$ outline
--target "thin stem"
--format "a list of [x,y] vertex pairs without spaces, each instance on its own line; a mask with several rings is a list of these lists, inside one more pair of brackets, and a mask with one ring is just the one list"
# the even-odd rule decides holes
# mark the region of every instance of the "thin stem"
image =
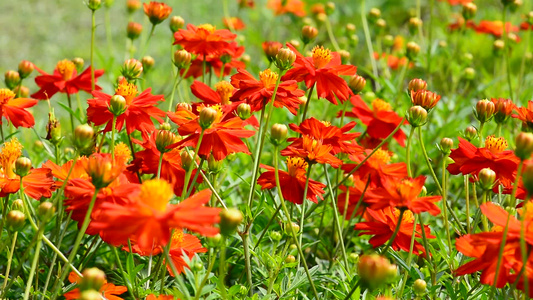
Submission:
[[36,272],[36,268],[38,263],[39,257],[42,241],[44,227],[44,223],[40,225],[37,235],[37,243],[35,248],[35,252],[26,285],[24,296],[24,300],[25,300],[29,299],[29,295],[32,284],[33,278]]
[[422,136],[421,127],[418,127],[418,135],[419,141],[423,154],[425,160],[432,177],[439,191],[439,194],[443,195],[443,190],[437,177],[432,166],[427,154]]
[[443,190],[442,197],[442,202],[443,220],[445,228],[447,239],[448,247],[448,251],[452,251],[451,235],[450,232],[449,227],[450,227],[448,219],[447,208],[447,172],[446,168],[448,155],[445,155],[442,161],[442,186]]
[[[215,255],[211,255],[211,258],[205,275],[201,282],[199,288],[198,286],[197,292],[194,299],[196,300],[200,299],[199,298],[202,294],[202,290],[205,285],[214,266],[215,260]],[[251,287],[249,290],[251,291]]]
[[113,113],[112,124],[112,135],[111,139],[110,150],[112,156],[112,160],[114,163],[115,158],[114,147],[115,143],[116,125],[117,118]]
[[227,299],[227,295],[226,288],[224,283],[225,277],[225,270],[226,244],[226,240],[225,236],[222,236],[222,238],[220,250],[219,273],[219,279],[218,281],[222,299]]
[[[157,173],[157,179],[160,179],[162,164],[164,154],[162,151],[160,154],[158,166]],[[192,169],[192,166],[191,167]],[[184,188],[185,190],[185,187]]]
[[344,299],[345,300],[346,300],[350,299],[353,294],[357,289],[360,285],[360,280],[358,281],[357,282],[346,296]]
[[[303,240],[304,225],[306,206],[306,201],[308,192],[309,184],[311,169],[313,164],[311,162],[308,166],[307,174],[306,175],[306,181],[305,183],[303,196],[301,210],[300,227],[301,233],[299,237],[299,241],[301,245]],[[275,147],[275,151],[277,152],[279,147]],[[302,258],[304,257],[299,258],[299,263]]]
[[90,58],[91,78],[91,90],[95,90],[95,79],[94,60],[94,54],[95,34],[96,27],[95,14],[95,10],[92,10],[92,20],[91,35]]
[[471,230],[470,227],[470,206],[469,187],[469,183],[468,179],[469,175],[468,174],[464,176],[465,195],[466,207],[466,222],[467,232],[469,235]]
[[[374,78],[378,78],[378,71],[376,61],[374,56],[374,52],[370,34],[365,12],[365,0],[364,0],[362,1],[361,2],[361,15],[363,28],[368,51],[373,72]],[[378,86],[379,88],[379,83],[375,82]]]
[[149,35],[147,39],[143,50],[140,56],[142,58],[146,52],[148,48],[150,40],[153,35],[155,29],[155,25],[153,23],[149,34]]
[[251,268],[250,251],[250,247],[248,239],[249,233],[250,232],[246,231],[242,234],[241,233],[241,238],[243,242],[243,246],[245,259],[245,265],[247,280],[249,286],[248,291],[248,296],[252,297],[253,291],[252,271]]
[[305,104],[303,113],[302,117],[302,121],[305,120],[307,113],[309,105],[312,95],[315,85],[313,84],[309,90],[307,96],[306,102]]
[[[194,176],[189,188],[188,189],[185,198],[188,198],[192,192],[193,189],[197,182],[198,177],[201,172],[202,166],[205,161],[205,159],[203,158],[201,158],[200,163],[197,168],[197,170]],[[214,194],[213,192],[212,196],[216,196],[215,192]],[[207,183],[210,180],[206,180]],[[222,204],[225,208],[226,208],[224,204]]]
[[[171,112],[173,104],[176,90],[179,84],[182,80],[180,80],[181,76],[180,75],[180,71],[178,68],[178,70],[175,77],[173,86],[169,102],[169,106],[167,111]],[[168,122],[169,120],[168,114],[165,121]]]
[[414,133],[415,129],[414,125],[413,127],[412,125],[410,131],[407,141],[406,148],[406,157],[407,175],[410,177],[414,176],[412,174],[410,160],[411,152],[410,152],[412,137]]
[[11,246],[7,264],[5,276],[2,288],[3,291],[6,287],[9,276],[13,255],[15,248],[17,238],[18,234],[18,231],[15,231],[12,238],[12,244]]
[[422,238],[426,254],[427,259],[430,265],[432,265],[432,268],[429,268],[432,280],[432,284],[436,286],[436,274],[435,270],[436,266],[434,265],[433,264],[433,260],[430,252],[429,245],[426,234],[425,229],[425,227],[421,213],[418,214],[419,218],[419,224],[420,222]]
[[[68,105],[71,111],[73,112],[71,97],[69,93],[66,93],[68,102]],[[71,124],[72,133],[74,133],[74,117],[72,113],[69,113]]]
[[400,214],[397,220],[396,228],[390,238],[385,247],[382,251],[381,253],[384,254],[386,253],[388,249],[393,243],[400,229],[404,214],[405,214],[405,209],[400,209]]
[[[181,197],[182,199],[183,200],[187,193],[188,188],[191,175],[192,175],[192,170],[195,169],[191,166],[187,171],[184,182],[184,184]],[[195,161],[199,151],[202,141],[205,131],[205,129],[202,129],[199,137],[198,140],[192,160]]]
[[402,284],[399,292],[398,295],[401,299],[406,284],[411,266],[414,247],[415,238],[416,230],[416,217],[413,225],[413,229],[411,238],[409,251],[407,261],[407,267],[404,271],[404,275],[402,280]]
[[329,38],[334,48],[337,52],[341,50],[337,42],[333,32],[331,23],[329,17],[327,17],[325,23],[326,28],[328,35]]
[[[488,232],[488,222],[487,217],[483,214],[481,217],[482,221],[483,229],[485,232]],[[482,201],[480,202],[484,203],[486,202],[488,193],[489,193],[489,190],[483,190],[482,195]]]
[[117,248],[118,247],[115,247],[111,246],[121,274],[121,276],[124,282],[127,286],[128,291],[130,295],[133,299],[137,299],[136,298],[133,292],[133,289],[129,280],[127,279],[126,274],[122,265]]

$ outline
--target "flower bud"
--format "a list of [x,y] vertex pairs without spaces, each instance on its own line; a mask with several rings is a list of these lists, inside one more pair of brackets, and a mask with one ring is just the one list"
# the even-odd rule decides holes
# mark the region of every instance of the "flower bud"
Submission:
[[288,129],[286,125],[282,124],[273,124],[271,128],[271,141],[274,145],[278,146],[282,144],[286,139],[288,134]]
[[251,117],[251,107],[249,104],[245,103],[242,103],[237,106],[237,114],[241,120],[245,120]]
[[172,32],[174,33],[178,31],[179,29],[183,28],[185,23],[184,19],[180,16],[172,16],[170,19],[169,26]]
[[6,217],[6,224],[8,229],[14,232],[15,231],[19,231],[24,227],[25,223],[25,214],[20,210],[10,210]]
[[347,51],[343,49],[342,49],[337,52],[339,55],[341,59],[341,63],[343,64],[347,64],[349,61],[351,55],[350,52]]
[[476,14],[477,10],[477,6],[473,3],[465,3],[464,5],[463,3],[462,15],[465,20],[469,20],[473,19]]
[[412,93],[411,94],[411,98],[413,105],[418,105],[429,111],[430,110],[434,107],[435,107],[439,100],[440,100],[441,96],[437,94],[427,90],[419,90],[419,91]]
[[292,222],[288,223],[286,223],[285,226],[284,231],[286,235],[292,236],[291,227],[292,225],[292,228],[296,234],[298,234],[300,230],[300,226],[296,223]]
[[350,78],[348,85],[350,87],[354,94],[358,94],[359,93],[363,90],[366,85],[366,81],[364,77],[361,76],[356,74]]
[[344,181],[343,185],[347,187],[353,187],[354,185],[354,176],[352,175],[347,176],[346,174],[345,178],[347,178]]
[[414,79],[413,79],[409,82],[408,87],[409,91],[411,91],[411,93],[420,91],[421,90],[425,90],[427,87],[427,82],[422,79],[416,78]]
[[269,234],[272,240],[276,241],[280,241],[282,237],[281,233],[277,231],[271,231]]
[[511,12],[515,12],[523,5],[523,1],[521,0],[511,0],[511,2],[509,6],[509,8]]
[[150,71],[153,67],[155,63],[155,61],[153,57],[149,56],[144,56],[141,61],[143,68],[143,69],[146,72]]
[[181,103],[177,103],[176,106],[175,111],[192,111],[192,107],[191,104],[183,102],[179,102]]
[[289,254],[285,259],[285,263],[294,263],[296,260],[295,256]]
[[484,123],[490,120],[492,117],[495,111],[495,107],[494,103],[486,99],[482,99],[477,102],[475,110],[475,116],[480,123]]
[[359,255],[357,253],[353,252],[349,254],[348,259],[350,262],[354,263],[358,263],[359,259]]
[[291,68],[296,59],[296,55],[293,51],[288,48],[281,48],[278,52],[275,59],[275,63],[277,67],[281,70],[286,70]]
[[427,286],[426,282],[422,279],[416,279],[413,285],[413,289],[414,293],[418,296],[424,296],[426,292],[426,286]]
[[527,23],[530,25],[533,25],[533,11],[530,11],[526,16]]
[[495,56],[501,56],[505,47],[505,42],[502,40],[498,39],[493,42],[493,52]]
[[414,17],[409,19],[408,26],[409,30],[412,35],[415,35],[419,30],[422,26],[423,23],[421,19],[416,17]]
[[44,223],[51,219],[55,212],[55,208],[52,202],[43,202],[38,206],[37,215],[40,221]]
[[517,136],[515,142],[516,146],[515,151],[515,155],[522,160],[526,160],[530,158],[533,152],[533,133],[520,132]]
[[394,265],[390,264],[389,260],[386,258],[377,254],[373,254],[369,255],[362,255],[359,260],[358,267],[358,271],[360,278],[362,284],[370,289],[374,289],[384,284],[394,275],[392,271],[396,272]]
[[206,129],[210,127],[216,119],[218,115],[218,112],[214,109],[210,107],[205,107],[200,111],[199,118],[199,123],[202,129]]
[[86,124],[82,124],[77,126],[74,131],[74,145],[77,149],[81,151],[85,150],[93,146],[94,131],[92,127]]
[[160,130],[171,130],[171,126],[168,122],[164,122],[160,124],[159,127]]
[[125,61],[121,70],[121,74],[128,80],[130,81],[140,77],[141,74],[143,70],[143,67],[141,62],[135,59],[129,59]]
[[380,19],[377,20],[375,24],[378,30],[378,32],[381,36],[385,30],[387,26],[387,23],[385,19],[380,18]]
[[466,68],[465,68],[463,72],[463,77],[467,80],[471,80],[475,79],[476,73],[475,69],[470,67]]
[[419,127],[424,125],[427,121],[427,110],[420,106],[412,106],[408,111],[408,122],[414,127]]
[[111,97],[108,108],[111,113],[115,116],[117,117],[124,113],[126,110],[126,106],[127,104],[126,100],[123,96],[119,95],[115,95]]
[[383,38],[383,45],[386,47],[392,47],[394,44],[394,37],[391,35],[385,35]]
[[319,24],[324,24],[327,19],[328,18],[326,14],[324,13],[318,13],[316,16],[316,22]]
[[306,26],[303,27],[301,33],[301,37],[304,44],[307,44],[314,40],[318,34],[318,31],[316,27],[306,25]]
[[483,190],[488,191],[492,189],[496,180],[496,174],[492,169],[488,168],[484,168],[479,171],[478,175],[478,179],[480,184],[480,186]]
[[13,70],[8,70],[10,71],[6,71],[5,76],[5,83],[7,87],[11,90],[12,90],[20,83],[21,79],[21,78],[18,72]]
[[128,13],[130,13],[130,14],[140,9],[141,5],[141,1],[139,0],[127,0],[126,5]]
[[83,276],[79,283],[79,287],[80,291],[91,290],[91,289],[96,290],[100,290],[100,289],[106,281],[106,277],[105,273],[101,270],[93,267],[94,268],[88,268],[83,271]]
[[81,292],[79,298],[77,299],[82,300],[101,300],[102,298],[102,296],[98,291],[94,290],[88,290]]
[[127,26],[127,37],[132,40],[133,40],[137,39],[140,35],[142,31],[143,28],[141,24],[134,22],[129,22]]
[[356,33],[355,32],[356,30],[356,26],[352,23],[348,23],[345,25],[345,29],[348,34]]
[[377,8],[371,8],[368,14],[368,21],[371,23],[375,23],[381,16],[381,11]]
[[18,68],[18,72],[21,78],[23,79],[27,77],[32,73],[34,69],[34,65],[30,62],[26,60],[23,60],[19,63]]
[[497,124],[502,124],[506,122],[507,120],[511,115],[515,106],[511,100],[509,99],[505,99],[501,98],[495,99],[493,97],[492,101],[495,105],[495,108],[494,119]]
[[168,130],[158,130],[155,141],[156,146],[157,150],[161,153],[165,153],[170,151],[171,149],[166,148],[176,142],[176,135],[170,131]]
[[221,211],[220,216],[220,221],[219,225],[221,234],[227,236],[231,235],[237,228],[241,223],[243,219],[243,216],[240,210],[234,208],[230,208]]
[[182,150],[182,152],[180,154],[182,164],[182,168],[187,171],[189,168],[193,167],[193,158],[189,153],[187,150]]
[[101,6],[101,0],[88,0],[87,3],[88,8],[94,11],[98,10]]
[[406,46],[406,55],[409,60],[414,60],[414,59],[418,54],[420,51],[420,47],[417,43],[410,41],[412,42],[408,42]]
[[451,149],[453,148],[454,143],[452,139],[445,137],[443,138],[442,138],[439,144],[439,147],[441,151],[444,155],[448,155],[451,153]]
[[144,6],[144,11],[146,15],[149,19],[153,26],[154,26],[162,22],[166,19],[168,18],[172,11],[172,7],[171,7],[166,4],[162,2],[150,1],[149,3],[145,3]]
[[26,157],[20,157],[16,160],[15,165],[15,174],[19,175],[21,177],[27,176],[32,167],[32,163],[30,159]]
[[466,64],[468,64],[472,63],[474,57],[473,56],[471,53],[464,53],[461,58],[462,62]]
[[208,171],[213,174],[215,174],[219,173],[222,169],[223,164],[223,160],[216,160],[213,155],[209,155],[208,160],[207,158],[208,166]]
[[17,85],[13,90],[13,91],[17,96],[18,97],[26,98],[29,97],[29,88],[25,86]]
[[219,246],[222,240],[222,235],[219,233],[216,234],[216,235],[209,237],[207,237],[207,243],[210,248],[215,248]]
[[13,210],[17,210],[22,211],[24,210],[24,207],[23,200],[19,199],[15,199],[17,200],[14,200],[11,206],[12,211]]
[[47,134],[46,139],[52,143],[54,145],[59,145],[62,139],[61,126],[60,122],[59,121],[55,116],[53,111],[49,113],[49,120],[47,124]]
[[527,192],[527,198],[531,197],[533,194],[533,163],[529,162],[524,164],[522,175],[522,179],[523,185]]
[[464,134],[464,138],[469,141],[471,141],[477,137],[477,130],[476,128],[472,126],[469,126],[465,129]]
[[325,7],[325,11],[326,15],[331,15],[335,10],[335,3],[331,1],[330,1],[326,3]]
[[183,49],[174,52],[174,57],[173,55],[174,61],[174,65],[179,69],[185,69],[190,65],[191,61],[191,54],[187,51]]
[[77,71],[79,72],[83,69],[84,65],[84,61],[83,58],[77,57],[71,60],[71,61],[75,66]]

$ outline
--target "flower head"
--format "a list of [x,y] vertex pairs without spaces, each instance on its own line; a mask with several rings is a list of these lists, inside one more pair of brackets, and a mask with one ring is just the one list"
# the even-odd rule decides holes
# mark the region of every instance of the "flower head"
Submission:
[[[33,115],[25,109],[36,105],[38,101],[33,99],[23,98],[17,98],[14,92],[8,89],[2,88],[0,90],[0,118],[3,116],[5,118],[16,127],[33,127],[35,123]],[[0,124],[2,124],[2,120],[0,119]]]
[[143,6],[145,14],[149,17],[150,22],[154,25],[156,25],[167,19],[170,14],[172,11],[172,7],[171,7],[166,4],[161,2],[151,1],[148,3],[144,3]]

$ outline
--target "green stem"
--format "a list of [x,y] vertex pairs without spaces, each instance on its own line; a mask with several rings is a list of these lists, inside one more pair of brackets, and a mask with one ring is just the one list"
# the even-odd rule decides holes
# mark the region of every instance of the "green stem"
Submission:
[[[311,163],[309,164],[308,165],[308,169],[306,173],[306,179],[303,196],[302,204],[301,209],[300,228],[300,232],[299,241],[301,245],[303,240],[304,225],[306,206],[306,201],[308,192],[309,184],[311,169],[313,164]],[[299,257],[298,259],[300,263],[300,260],[304,258],[303,257]],[[279,147],[275,147],[275,151],[277,152]]]
[[353,294],[357,289],[360,285],[360,280],[357,281],[357,282],[346,296],[344,299],[345,300],[346,300],[350,299]]
[[452,247],[450,230],[449,227],[450,227],[448,219],[447,208],[447,172],[446,168],[448,155],[445,155],[442,161],[443,165],[442,166],[442,186],[443,190],[441,203],[442,202],[443,203],[442,207],[443,215],[443,220],[445,228],[447,238],[448,246],[448,251],[452,252]]
[[18,231],[15,231],[12,238],[12,244],[11,246],[7,264],[5,276],[2,288],[4,290],[6,287],[9,276],[13,255],[15,248],[17,238],[18,234]]
[[337,42],[333,32],[331,23],[329,17],[327,17],[325,23],[326,28],[328,35],[329,38],[333,46],[337,52],[341,50]]
[[413,127],[412,125],[410,131],[407,141],[406,148],[406,157],[407,175],[410,177],[414,176],[413,175],[411,169],[410,159],[411,153],[410,153],[412,137],[414,133],[415,129],[414,125]]
[[[69,113],[71,124],[72,133],[74,133],[74,128],[75,130],[74,123],[74,117],[72,113]],[[67,93],[67,95],[68,105],[71,111],[73,112],[71,97],[69,93]]]
[[509,45],[509,40],[507,36],[506,28],[507,6],[505,4],[502,13],[503,31],[502,36],[504,43],[504,50],[503,52],[505,53],[502,57],[505,61],[507,80],[509,91],[510,99],[513,99],[513,91],[511,79],[511,68],[510,63],[511,57]]
[[[192,172],[194,168],[191,166],[187,171],[184,182],[183,190],[182,191],[181,200],[184,200],[187,193],[189,183]],[[202,141],[205,131],[205,129],[202,129],[199,137],[198,140],[192,160],[195,161],[199,151]]]
[[430,252],[429,245],[426,235],[423,219],[421,215],[421,213],[418,214],[419,218],[419,222],[421,227],[421,231],[424,247],[426,251],[426,256],[429,263],[432,267],[430,269],[429,267],[432,280],[432,285],[436,286],[436,267],[433,263],[433,260]]
[[[182,80],[180,80],[181,76],[180,75],[180,71],[179,68],[176,74],[172,90],[169,102],[168,112],[172,111],[172,108],[174,100],[176,90],[179,84]],[[168,122],[169,120],[168,114],[165,121]]]
[[91,90],[95,90],[95,77],[94,58],[94,54],[95,34],[96,27],[95,14],[95,10],[92,10],[92,16],[91,37],[90,61],[91,75]]
[[[196,184],[203,165],[205,161],[205,159],[203,158],[201,158],[200,162],[197,168],[197,171],[194,176],[189,188],[188,189],[185,198],[187,198],[191,195],[192,191]],[[214,193],[211,195],[216,197],[217,195],[218,194]],[[210,181],[207,178],[205,181],[206,183]],[[226,207],[223,203],[222,205],[226,208]],[[216,190],[214,188],[214,186],[212,190]]]
[[[361,15],[363,28],[366,42],[371,64],[374,77],[374,78],[378,78],[378,73],[376,61],[374,57],[374,52],[373,48],[370,34],[365,12],[365,0],[361,0]],[[378,88],[379,88],[379,84],[377,83]]]
[[[525,236],[525,232],[526,228],[525,220],[527,215],[527,209],[528,205],[524,205],[523,207],[523,211],[521,217],[520,241],[520,244],[521,254],[523,266],[527,265],[528,258],[527,247]],[[523,272],[524,278],[523,276],[524,288],[524,295],[529,295],[529,284],[528,273],[526,270],[525,272]]]
[[309,90],[307,96],[306,102],[304,108],[304,109],[302,117],[302,121],[305,120],[307,113],[309,105],[312,95],[315,85],[314,83]]
[[405,209],[403,208],[400,209],[400,214],[397,220],[396,228],[390,238],[385,247],[382,251],[381,253],[384,254],[386,253],[388,249],[393,243],[401,227],[402,220],[405,213]]
[[468,174],[464,176],[465,195],[466,207],[466,222],[467,232],[469,235],[471,231],[470,226],[470,206],[469,187],[469,183],[468,179],[469,175]]
[[[157,173],[157,179],[160,179],[162,164],[164,154],[162,151],[160,154],[158,166]],[[192,169],[192,166],[191,167]]]
[[227,299],[227,293],[224,281],[225,281],[225,266],[226,260],[225,262],[226,252],[226,240],[225,236],[222,235],[221,245],[220,250],[219,273],[219,279],[218,281],[222,299]]
[[401,298],[408,278],[409,272],[411,269],[412,258],[413,254],[414,246],[416,231],[416,217],[413,226],[413,228],[408,255],[407,262],[407,267],[404,271],[404,275],[402,280],[402,284],[399,292],[398,295]]
[[35,248],[35,252],[27,281],[24,296],[24,300],[25,300],[29,299],[29,295],[33,280],[33,276],[34,276],[36,272],[36,268],[38,263],[39,257],[42,241],[44,227],[44,223],[40,225],[37,235],[37,243]]
[[121,262],[117,248],[118,247],[111,246],[112,249],[120,271],[121,275],[122,278],[127,287],[128,291],[130,295],[133,299],[137,299],[134,294],[133,291],[133,287],[132,289],[131,284],[127,277]]
[[250,249],[248,237],[249,235],[249,231],[248,233],[249,227],[245,232],[241,234],[241,238],[243,242],[244,255],[245,259],[245,265],[247,280],[249,286],[248,291],[248,296],[252,297],[253,291],[252,271],[251,268]]
[[148,37],[143,50],[140,56],[140,58],[142,58],[146,52],[148,48],[150,40],[153,35],[155,29],[155,25],[153,23]]
[[113,116],[112,121],[112,135],[111,139],[110,150],[112,156],[112,160],[114,163],[115,158],[114,147],[115,143],[116,125],[117,118],[114,114]]
[[422,136],[421,127],[418,127],[418,135],[419,141],[423,154],[425,160],[432,177],[439,191],[439,194],[443,195],[443,190],[437,177],[429,159],[425,148],[424,143]]
[[[489,231],[488,226],[488,222],[487,218],[484,214],[481,216],[483,228],[483,231],[487,232]],[[482,195],[482,203],[485,203],[487,199],[487,195],[489,192],[489,190],[483,190]]]
[[[215,255],[211,255],[210,261],[205,275],[197,290],[194,300],[198,300],[201,295],[202,295],[202,290],[205,285],[214,266],[215,260]],[[251,287],[249,290],[251,291]]]

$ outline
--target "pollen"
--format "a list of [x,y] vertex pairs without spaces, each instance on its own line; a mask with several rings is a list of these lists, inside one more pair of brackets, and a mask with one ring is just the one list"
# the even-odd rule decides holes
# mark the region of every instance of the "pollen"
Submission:
[[131,102],[136,96],[138,91],[136,85],[133,83],[129,83],[126,79],[122,79],[119,83],[115,91],[115,94],[124,97],[126,101],[126,102],[128,106]]
[[208,31],[209,33],[213,33],[215,31],[216,27],[210,24],[206,23],[206,24],[199,25],[198,28],[201,29]]
[[0,90],[0,105],[2,105],[15,98],[15,93],[9,89],[3,88],[1,89]]
[[7,178],[15,178],[16,176],[14,172],[14,168],[16,160],[22,155],[22,151],[23,147],[21,143],[15,137],[9,141],[5,142],[2,149],[0,151],[0,163],[2,167],[4,173]]
[[75,69],[75,65],[72,61],[65,59],[57,63],[56,68],[56,69],[61,75],[64,80],[68,80],[72,78],[73,73]]
[[287,166],[288,172],[290,176],[295,177],[299,172],[299,171],[303,170],[305,171],[307,169],[308,165],[303,158],[297,157],[288,157],[287,160]]
[[325,48],[322,46],[315,46],[312,51],[312,57],[315,68],[318,69],[322,68],[328,64],[331,60],[332,59],[331,52],[329,49]]
[[174,229],[174,231],[171,238],[172,242],[172,244],[176,244],[181,245],[184,241],[184,234],[182,230],[178,229]]
[[389,163],[391,160],[391,156],[390,152],[382,149],[378,149],[372,156],[371,159],[375,162],[379,163],[380,165],[384,165]]
[[377,98],[373,100],[371,104],[374,112],[387,111],[388,111],[392,110],[392,106],[388,103],[381,99]]
[[[409,210],[405,210],[403,215],[401,223],[404,224],[414,223],[414,217],[413,213]],[[399,209],[395,209],[394,212],[395,218],[396,216],[396,221],[398,220],[400,215],[400,211]]]
[[279,75],[275,72],[273,72],[269,69],[267,69],[259,73],[260,80],[263,84],[265,88],[274,87],[279,77]]
[[139,194],[140,201],[156,210],[160,212],[164,212],[173,194],[173,190],[170,184],[164,180],[158,179],[151,180],[147,180],[142,183],[140,195]]
[[331,126],[331,122],[327,121],[320,121],[321,123],[327,127],[330,127]]
[[114,153],[117,164],[126,164],[132,157],[130,148],[125,144],[125,143],[121,142],[114,146]]
[[232,95],[234,90],[234,88],[229,82],[225,81],[221,81],[216,84],[215,85],[216,92],[220,95],[221,100],[221,104],[226,105],[230,103],[229,99]]
[[497,138],[493,135],[486,137],[485,144],[485,148],[492,152],[493,153],[498,153],[504,151],[508,146],[508,144],[506,140],[502,137]]

